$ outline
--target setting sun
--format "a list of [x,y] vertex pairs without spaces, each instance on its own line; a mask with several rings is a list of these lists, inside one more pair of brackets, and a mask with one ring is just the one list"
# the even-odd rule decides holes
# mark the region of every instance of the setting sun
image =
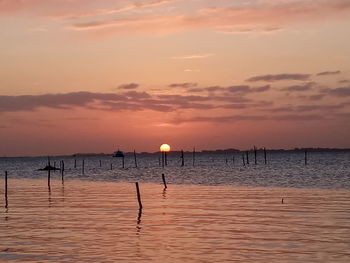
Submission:
[[169,144],[162,144],[160,147],[160,151],[163,152],[169,152],[171,148]]

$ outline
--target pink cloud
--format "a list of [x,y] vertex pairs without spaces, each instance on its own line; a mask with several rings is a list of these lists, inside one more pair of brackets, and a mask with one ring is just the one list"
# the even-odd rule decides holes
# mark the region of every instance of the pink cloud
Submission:
[[107,31],[115,33],[128,33],[128,34],[141,32],[170,34],[176,32],[190,30],[210,30],[220,32],[229,32],[233,33],[242,31],[261,32],[273,32],[280,29],[280,27],[292,24],[315,21],[319,21],[326,18],[340,19],[347,16],[350,12],[350,0],[325,0],[319,3],[321,1],[313,1],[285,2],[274,5],[269,4],[255,7],[235,8],[224,8],[220,7],[208,8],[202,8],[191,14],[181,14],[142,16],[122,18],[116,18],[101,20],[95,20],[87,22],[74,23],[71,28],[72,30],[99,31]]

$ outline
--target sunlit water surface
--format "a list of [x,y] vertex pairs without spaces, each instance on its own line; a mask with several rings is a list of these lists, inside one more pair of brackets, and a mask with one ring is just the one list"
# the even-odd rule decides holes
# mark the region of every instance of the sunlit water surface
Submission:
[[[158,160],[150,157],[140,158],[138,168],[133,168],[133,160],[127,160],[125,169],[119,168],[120,162],[107,157],[102,158],[102,167],[98,167],[100,157],[85,157],[85,171],[82,175],[80,158],[76,169],[72,158],[65,157],[66,170],[64,183],[59,172],[51,172],[50,189],[47,183],[47,173],[34,171],[45,165],[45,158],[0,159],[0,169],[9,171],[8,190],[8,208],[4,208],[4,179],[0,180],[1,207],[0,212],[0,262],[200,262],[350,262],[350,211],[349,154],[310,155],[310,163],[305,167],[302,155],[271,155],[268,165],[257,163],[245,167],[237,161],[226,164],[226,156],[199,156],[195,167],[188,161],[185,167],[179,167],[178,158],[169,159],[169,166],[163,169],[158,166]],[[134,181],[140,181],[143,210],[139,212]],[[160,173],[165,173],[169,187],[164,191]],[[62,158],[56,158],[57,165]],[[109,169],[113,161],[113,170]]]

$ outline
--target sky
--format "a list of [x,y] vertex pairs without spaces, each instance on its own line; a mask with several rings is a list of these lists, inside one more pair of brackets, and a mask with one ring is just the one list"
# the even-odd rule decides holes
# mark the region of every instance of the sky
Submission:
[[0,0],[0,156],[49,155],[84,153],[111,153],[117,149],[156,152],[162,143],[171,144],[172,150],[211,149],[249,149],[254,146],[274,149],[304,147],[321,147],[350,148],[350,0],[99,0]]

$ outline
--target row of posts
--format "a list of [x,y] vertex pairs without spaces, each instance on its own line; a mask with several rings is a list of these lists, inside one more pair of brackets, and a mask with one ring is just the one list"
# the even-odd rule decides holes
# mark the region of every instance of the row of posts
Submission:
[[[8,206],[8,173],[9,172],[5,171],[5,193],[4,191],[5,199],[5,207],[7,210]],[[141,197],[139,183],[137,182],[135,183],[136,187],[137,199],[138,201],[139,207],[140,213],[142,209],[142,207]],[[167,188],[167,185],[164,173],[162,175],[162,179],[164,187],[164,192]],[[50,178],[50,170],[48,170],[48,187],[49,193],[51,193]],[[63,171],[62,173],[62,183],[63,181]],[[61,163],[64,166],[63,160]]]

